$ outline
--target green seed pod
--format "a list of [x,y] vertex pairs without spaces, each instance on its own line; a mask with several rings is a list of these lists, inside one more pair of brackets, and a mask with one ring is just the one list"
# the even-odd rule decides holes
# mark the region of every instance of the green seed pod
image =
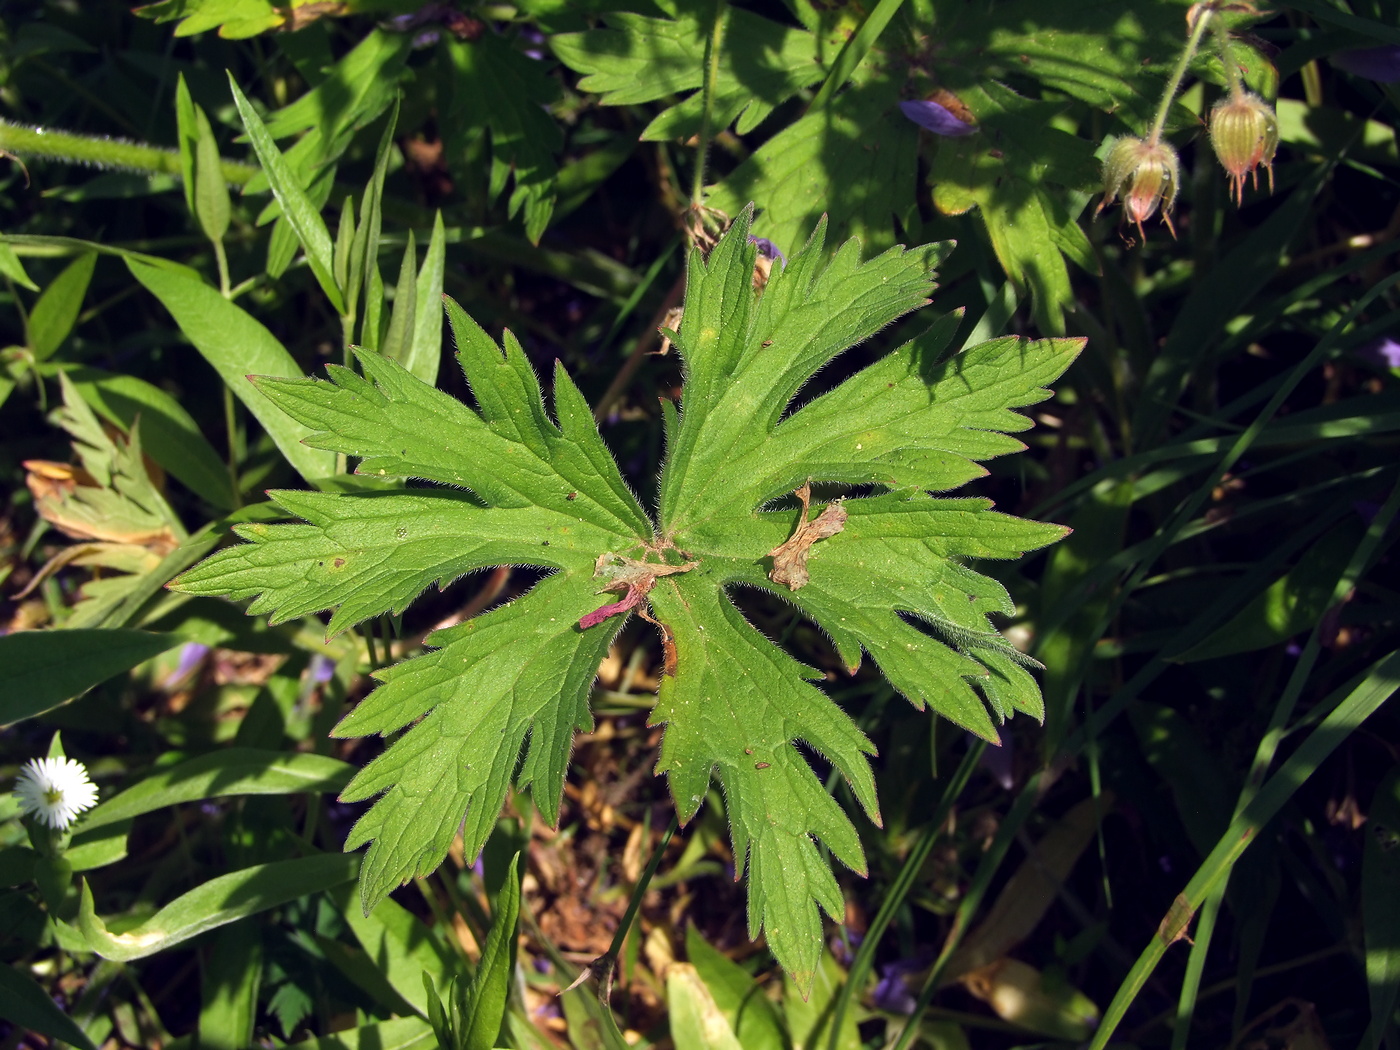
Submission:
[[1127,215],[1137,226],[1142,236],[1142,223],[1161,207],[1162,218],[1175,237],[1170,215],[1177,195],[1179,182],[1179,164],[1176,152],[1169,144],[1159,141],[1153,143],[1134,137],[1124,137],[1116,141],[1103,164],[1104,198],[1096,210],[1096,215],[1121,195]]
[[1273,188],[1272,163],[1279,140],[1278,122],[1273,108],[1253,93],[1241,92],[1235,96],[1221,101],[1213,107],[1209,124],[1209,134],[1214,151],[1230,177],[1231,193],[1237,204],[1242,203],[1243,182],[1246,174],[1251,175],[1256,189],[1258,185],[1257,170],[1261,165],[1268,170],[1271,193]]

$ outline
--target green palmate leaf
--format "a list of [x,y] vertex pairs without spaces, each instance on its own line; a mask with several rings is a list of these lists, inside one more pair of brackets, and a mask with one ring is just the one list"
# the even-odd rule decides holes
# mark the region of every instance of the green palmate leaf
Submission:
[[226,467],[202,433],[198,425],[177,399],[158,387],[136,377],[111,373],[95,368],[84,367],[67,371],[68,377],[86,402],[105,419],[129,432],[139,422],[143,452],[200,496],[224,510],[232,510],[236,502]]
[[[367,494],[276,492],[272,497],[303,524],[237,526],[244,540],[184,574],[173,586],[190,593],[247,598],[276,622],[330,609],[329,632],[405,607],[426,587],[490,565],[525,564],[550,571],[526,596],[428,638],[432,651],[376,673],[383,684],[336,727],[336,736],[397,735],[386,751],[357,774],[341,797],[376,801],[349,836],[347,849],[369,844],[360,886],[366,910],[402,881],[435,868],[460,830],[469,856],[483,848],[513,779],[555,821],[574,730],[592,725],[587,699],[596,668],[628,613],[648,606],[663,635],[666,665],[653,722],[667,725],[657,772],[666,773],[682,819],[693,817],[716,777],[724,791],[737,863],[750,874],[749,920],[804,989],[819,971],[822,911],[839,916],[843,897],[817,841],[848,867],[865,870],[856,828],[814,774],[799,748],[813,748],[844,775],[864,810],[878,821],[869,741],[800,664],[748,624],[729,597],[735,587],[771,592],[820,625],[852,670],[868,652],[891,683],[913,701],[995,741],[998,723],[1018,710],[1040,717],[1040,694],[1022,656],[998,635],[987,615],[1013,612],[1004,588],[965,566],[967,558],[1009,558],[1054,541],[1065,530],[996,513],[987,500],[933,498],[986,472],[977,462],[1024,447],[1007,433],[1030,426],[1014,409],[1039,401],[1078,350],[1078,341],[999,340],[948,356],[957,318],[947,318],[786,416],[810,377],[847,349],[925,303],[946,247],[894,248],[864,263],[854,241],[827,255],[823,229],[757,292],[747,210],[709,255],[692,257],[677,346],[688,369],[682,411],[668,411],[670,446],[656,523],[637,504],[597,432],[587,405],[562,368],[553,375],[554,419],[546,413],[537,378],[509,333],[501,350],[450,300],[447,312],[476,409],[427,386],[390,358],[362,352],[363,375],[331,365],[328,381],[262,378],[258,389],[310,432],[305,443],[356,458],[361,475],[418,478],[462,490],[405,489]],[[811,515],[811,484],[866,488]]]
[[[918,129],[900,115],[898,83],[876,74],[872,79],[853,86],[822,111],[807,114],[774,136],[709,192],[707,204],[731,215],[749,201],[754,200],[761,213],[754,229],[787,253],[800,246],[802,237],[830,209],[836,237],[858,236],[866,246],[883,247],[892,242],[895,220],[908,229],[915,218]],[[836,194],[833,187],[861,187],[858,193]]]
[[1088,189],[1099,179],[1090,143],[1050,125],[1058,106],[1022,99],[998,83],[966,89],[959,97],[978,120],[979,133],[941,145],[930,174],[935,205],[951,215],[979,207],[994,249],[1010,279],[1031,291],[1037,324],[1046,331],[1063,332],[1062,312],[1074,305],[1065,256],[1094,269],[1093,251],[1074,217],[1065,211],[1063,188]]
[[563,144],[563,133],[544,107],[554,102],[559,90],[542,63],[515,49],[507,40],[489,33],[472,42],[453,40],[448,45],[453,72],[448,126],[460,129],[485,126],[491,134],[490,199],[500,196],[513,176],[514,188],[509,199],[509,215],[514,216],[523,209],[527,237],[537,244],[553,212],[556,193],[557,155]]
[[[678,5],[677,18],[656,18],[620,11],[605,16],[606,28],[556,35],[549,42],[554,52],[567,66],[585,75],[579,85],[582,90],[600,93],[603,105],[627,105],[667,98],[688,90],[695,93],[664,111],[642,132],[643,140],[685,139],[700,132],[705,47],[714,7],[699,0],[687,0]],[[780,103],[823,77],[817,36],[737,8],[731,10],[714,97],[713,128],[725,128],[737,119],[740,134],[754,130]]]

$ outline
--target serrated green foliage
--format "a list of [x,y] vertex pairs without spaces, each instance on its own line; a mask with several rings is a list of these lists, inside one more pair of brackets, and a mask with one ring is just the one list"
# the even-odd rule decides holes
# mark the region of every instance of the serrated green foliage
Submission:
[[[961,0],[925,0],[904,5],[878,35],[844,83],[826,84],[809,111],[774,132],[708,192],[707,205],[731,216],[750,200],[758,206],[755,231],[790,252],[821,215],[829,214],[834,241],[857,235],[871,249],[893,244],[896,229],[918,230],[919,149],[929,151],[934,204],[948,215],[977,209],[1001,266],[1018,289],[1031,297],[1037,328],[1051,335],[1064,333],[1063,313],[1073,305],[1067,262],[1096,272],[1098,263],[1077,221],[1098,179],[1085,109],[1098,110],[1141,135],[1152,119],[1156,96],[1143,82],[1165,77],[1180,50],[1189,0],[1132,6],[1112,0],[1074,0],[1050,10],[1037,0],[971,6]],[[605,17],[606,28],[556,36],[550,42],[563,62],[583,75],[577,86],[606,105],[630,105],[672,98],[700,86],[712,8],[699,0],[681,5],[674,19],[619,13]],[[787,27],[734,8],[722,43],[713,126],[754,132],[775,105],[822,81],[839,45],[856,30],[849,9],[797,6],[810,31]],[[922,133],[898,111],[900,101],[928,97],[935,88],[952,93],[974,116],[979,130],[966,138],[944,139]],[[697,91],[656,115],[642,137],[686,140],[700,131],[701,92]],[[1271,63],[1255,48],[1237,43],[1241,64],[1255,81],[1267,82]],[[1220,66],[1203,55],[1196,63],[1196,74],[1220,81]],[[1178,106],[1171,125],[1195,118]]]
[[537,244],[552,215],[556,198],[557,155],[563,144],[563,133],[545,108],[557,99],[558,86],[546,73],[544,64],[523,54],[503,38],[487,33],[474,42],[452,41],[447,46],[453,72],[447,124],[454,129],[454,143],[464,130],[488,128],[491,138],[491,159],[488,198],[495,200],[513,176],[514,185],[507,208],[512,217],[523,210],[526,235]]
[[[996,632],[987,615],[1014,612],[1004,588],[966,567],[964,558],[1011,558],[1056,540],[1065,530],[996,513],[987,500],[932,497],[985,473],[978,461],[1022,448],[1008,433],[1030,426],[1014,409],[1037,402],[1078,351],[1078,341],[999,340],[946,356],[957,320],[947,318],[785,417],[811,377],[846,350],[927,302],[945,245],[891,249],[863,263],[855,241],[827,256],[823,228],[756,292],[747,210],[708,256],[692,255],[677,348],[687,368],[682,407],[668,412],[669,447],[656,525],[631,495],[569,376],[555,369],[552,420],[529,362],[509,333],[501,349],[450,300],[447,310],[475,409],[433,389],[379,354],[358,353],[363,374],[329,365],[329,381],[260,379],[259,389],[311,432],[305,443],[356,458],[360,474],[428,480],[467,492],[422,489],[356,494],[277,492],[272,497],[304,524],[239,526],[245,544],[221,551],[176,581],[184,592],[255,599],[249,610],[283,620],[331,609],[330,632],[405,606],[426,587],[493,564],[528,564],[552,571],[525,596],[427,639],[432,651],[376,673],[382,684],[335,728],[339,736],[397,735],[387,750],[358,773],[341,798],[376,801],[348,838],[347,850],[370,844],[360,882],[366,909],[404,880],[433,870],[460,829],[469,857],[483,847],[511,784],[530,788],[546,820],[556,820],[574,730],[591,726],[589,687],[627,611],[648,602],[665,640],[666,668],[652,722],[666,726],[657,772],[666,773],[681,818],[692,818],[716,779],[724,791],[737,866],[749,873],[749,923],[803,988],[811,985],[821,956],[821,914],[842,915],[841,889],[817,842],[850,869],[865,871],[857,828],[818,779],[800,749],[809,747],[840,771],[870,819],[879,820],[868,738],[815,682],[822,678],[763,637],[730,600],[733,588],[759,588],[790,602],[827,633],[844,663],[854,670],[866,652],[901,693],[989,739],[1014,710],[1040,716],[1040,696],[1021,656]],[[875,488],[823,513],[837,526],[800,545],[806,584],[774,584],[772,556],[801,531],[808,483]],[[802,510],[785,497],[801,487]]]
[[[860,79],[823,111],[812,111],[773,136],[712,190],[707,204],[727,213],[735,213],[750,199],[763,211],[756,229],[786,252],[798,248],[803,234],[824,214],[830,213],[835,240],[855,236],[874,249],[893,244],[896,220],[906,230],[917,220],[915,201],[918,131],[896,108],[901,95],[898,79],[880,74]],[[842,195],[832,192],[837,185],[846,188]]]
[[[553,36],[550,48],[567,66],[585,75],[579,87],[599,94],[604,105],[628,105],[666,98],[688,91],[695,92],[658,115],[641,134],[644,140],[684,140],[700,131],[704,56],[714,5],[696,0],[679,4],[674,20],[618,11],[604,17],[605,28]],[[740,135],[755,129],[781,102],[823,78],[818,37],[738,8],[731,8],[714,101],[714,127],[723,128],[736,121]]]
[[1030,291],[1035,319],[1042,331],[1063,333],[1063,312],[1074,307],[1066,257],[1093,273],[1099,269],[1088,239],[1066,207],[1066,191],[1094,187],[1099,174],[1090,142],[1052,126],[1060,106],[1023,99],[1003,86],[991,83],[966,89],[959,97],[977,119],[981,133],[941,144],[928,178],[936,206],[953,215],[977,207],[999,261],[1013,281]]

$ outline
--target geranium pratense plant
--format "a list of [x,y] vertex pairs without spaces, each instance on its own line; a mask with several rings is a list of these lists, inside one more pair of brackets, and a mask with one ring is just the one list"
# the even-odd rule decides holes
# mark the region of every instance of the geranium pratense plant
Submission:
[[361,372],[330,365],[328,381],[260,379],[259,389],[312,432],[307,443],[357,458],[359,474],[417,478],[456,488],[366,493],[273,492],[272,497],[305,524],[238,526],[247,543],[222,550],[175,582],[184,592],[247,598],[278,622],[331,608],[330,632],[405,606],[427,586],[494,564],[528,564],[551,570],[525,597],[430,636],[431,651],[375,673],[383,683],[336,727],[336,736],[397,736],[344,790],[345,801],[376,800],[348,837],[347,850],[369,844],[360,882],[366,911],[400,883],[438,866],[459,830],[472,857],[493,829],[511,781],[530,789],[545,819],[556,822],[574,730],[590,728],[589,695],[595,671],[629,614],[645,615],[660,631],[665,666],[652,723],[666,725],[656,772],[666,774],[681,820],[692,818],[716,779],[723,790],[737,866],[749,873],[749,926],[806,989],[821,957],[820,909],[839,919],[843,896],[816,839],[849,868],[866,870],[857,829],[812,771],[797,745],[807,745],[840,771],[870,819],[879,821],[868,738],[814,681],[822,677],[759,633],[730,599],[735,587],[774,593],[822,627],[852,672],[867,652],[898,691],[990,741],[1014,711],[1041,716],[1041,698],[1025,657],[1001,637],[987,616],[1014,612],[1004,587],[967,567],[968,558],[1012,558],[1058,539],[1066,530],[993,512],[989,500],[934,498],[986,473],[977,462],[1025,447],[1007,434],[1031,425],[1012,409],[1039,401],[1079,350],[1080,341],[1000,339],[949,355],[958,317],[947,317],[815,400],[790,408],[810,378],[839,354],[929,301],[933,269],[949,247],[895,248],[863,263],[854,240],[828,254],[820,226],[806,247],[757,283],[747,210],[707,256],[693,251],[676,345],[687,368],[681,405],[666,405],[667,454],[656,516],[639,505],[600,438],[588,406],[561,366],[553,376],[554,418],[546,413],[537,377],[509,332],[501,349],[453,302],[447,306],[459,359],[479,406],[472,410],[376,353],[359,352]]

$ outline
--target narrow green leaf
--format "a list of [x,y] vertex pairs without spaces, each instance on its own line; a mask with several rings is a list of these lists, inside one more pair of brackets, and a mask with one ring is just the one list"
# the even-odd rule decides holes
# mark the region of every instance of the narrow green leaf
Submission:
[[96,263],[96,253],[84,252],[68,265],[44,290],[29,316],[27,333],[29,346],[36,360],[43,361],[51,357],[72,331],[81,309]]
[[1359,521],[1348,520],[1324,536],[1303,555],[1296,566],[1284,577],[1275,581],[1227,623],[1202,642],[1179,654],[1164,653],[1164,658],[1184,662],[1192,662],[1260,649],[1277,644],[1313,627],[1327,611],[1338,579],[1365,532]]
[[496,902],[491,925],[479,962],[468,989],[469,1008],[457,1044],[462,1050],[493,1050],[503,1026],[512,973],[514,969],[520,895],[520,855],[517,851],[512,859]]
[[10,725],[60,705],[82,694],[88,689],[184,642],[177,636],[130,630],[67,629],[61,630],[23,631],[0,636],[0,678],[6,685],[0,696],[0,725]]
[[[439,1048],[455,1048],[455,1041],[448,1011],[439,995],[430,972],[425,970],[422,974],[422,985],[426,1002],[426,1010],[428,1021],[431,1026]],[[455,981],[449,984],[449,1000],[455,990]]]
[[345,313],[344,298],[334,279],[333,248],[329,233],[317,209],[311,202],[259,117],[230,74],[229,83],[238,111],[284,216],[290,223],[305,251],[308,263],[319,284],[337,313]]
[[1384,779],[1377,789],[1370,808],[1366,832],[1361,881],[1362,922],[1365,939],[1365,963],[1371,1013],[1370,1023],[1359,1044],[1365,1050],[1374,1050],[1380,1046],[1387,1030],[1394,1025],[1393,1016],[1400,989],[1400,893],[1395,892],[1400,883],[1400,768],[1394,768]]
[[353,1028],[287,1045],[286,1050],[442,1050],[433,1030],[425,1020],[415,1017],[406,1017]]
[[258,321],[207,285],[183,275],[129,260],[128,265],[136,279],[162,302],[184,334],[267,431],[292,466],[309,482],[335,474],[335,456],[307,447],[302,441],[310,431],[280,412],[249,382],[249,374],[272,376],[299,376],[300,370],[280,342]]
[[1236,817],[1182,891],[1161,926],[1123,980],[1090,1044],[1090,1050],[1104,1050],[1127,1010],[1174,939],[1175,933],[1181,932],[1212,889],[1230,870],[1261,830],[1341,743],[1400,688],[1400,653],[1393,652],[1371,666],[1364,679],[1339,702]]
[[203,962],[198,1023],[198,1043],[200,1050],[243,1050],[253,1043],[254,1027],[258,1012],[258,992],[262,977],[263,959],[262,930],[253,923],[235,923],[222,927],[212,939],[211,949]]
[[412,51],[413,35],[376,28],[368,33],[359,43],[325,71],[325,77],[312,89],[268,118],[267,129],[272,138],[281,139],[330,125],[329,137],[336,140],[344,130],[364,126],[379,116],[395,97],[406,60]]
[[25,270],[22,262],[12,246],[8,241],[0,240],[0,273],[21,286],[35,292],[39,291],[39,287],[34,283]]
[[698,932],[693,924],[686,928],[686,955],[697,976],[725,1017],[744,1050],[785,1050],[787,1045],[777,1010],[753,977],[727,956],[710,945]]
[[442,333],[443,311],[441,307],[445,269],[446,234],[440,210],[435,215],[433,230],[426,254],[416,282],[414,320],[411,343],[402,362],[409,372],[430,386],[436,384],[442,353]]
[[228,187],[223,174],[218,146],[208,119],[203,110],[195,106],[197,137],[195,153],[195,185],[194,198],[195,212],[206,236],[212,241],[221,242],[228,229],[230,218],[230,201]]
[[416,288],[416,246],[412,231],[410,230],[397,281],[393,307],[382,350],[383,354],[408,368],[408,357],[411,350],[415,324]]
[[96,914],[92,891],[83,881],[78,924],[91,949],[104,958],[122,962],[148,957],[211,930],[317,892],[333,888],[354,879],[359,868],[359,858],[342,854],[318,854],[308,857],[259,865],[216,877],[186,893],[143,922],[118,934],[111,933],[106,923]]
[[866,15],[858,30],[847,39],[811,104],[811,110],[818,111],[824,109],[836,91],[845,85],[873,47],[903,4],[904,0],[882,0]]
[[88,1050],[96,1050],[95,1044],[73,1019],[63,1012],[45,990],[16,966],[0,967],[0,1018],[9,1022],[20,1032],[29,1031]]
[[337,229],[333,255],[333,270],[337,285],[347,289],[346,304],[347,310],[351,315],[356,311],[358,303],[357,283],[352,281],[352,270],[357,232],[353,198],[348,194],[343,201]]
[[356,292],[362,287],[364,295],[364,317],[360,337],[361,345],[371,349],[379,349],[379,327],[383,304],[382,283],[378,268],[379,245],[381,233],[383,185],[393,145],[393,136],[399,114],[399,102],[396,98],[387,124],[377,148],[374,167],[362,199],[359,223],[356,227],[351,250],[352,254],[349,279],[356,282]]
[[429,975],[433,996],[447,989],[452,978],[458,975],[460,964],[456,956],[445,948],[430,929],[391,899],[383,900],[366,916],[350,888],[346,888],[335,896],[341,913],[368,957],[373,959],[394,991],[421,1014],[428,1016],[432,999],[423,981],[423,974]]
[[196,215],[195,187],[196,152],[200,135],[195,106],[182,71],[178,75],[175,95],[177,127],[177,140],[179,153],[182,188],[190,215]]
[[87,830],[126,820],[173,805],[235,795],[271,795],[342,791],[354,770],[344,762],[325,756],[308,753],[290,753],[233,747],[202,755],[158,772],[99,805],[88,814],[82,827]]
[[47,255],[56,254],[78,254],[93,253],[135,261],[190,277],[197,280],[201,279],[199,272],[192,268],[164,257],[147,254],[105,243],[64,236],[7,234],[0,233],[0,243],[5,243]]
[[685,963],[672,963],[666,971],[666,984],[669,1031],[676,1050],[743,1050],[743,1046],[694,967]]

